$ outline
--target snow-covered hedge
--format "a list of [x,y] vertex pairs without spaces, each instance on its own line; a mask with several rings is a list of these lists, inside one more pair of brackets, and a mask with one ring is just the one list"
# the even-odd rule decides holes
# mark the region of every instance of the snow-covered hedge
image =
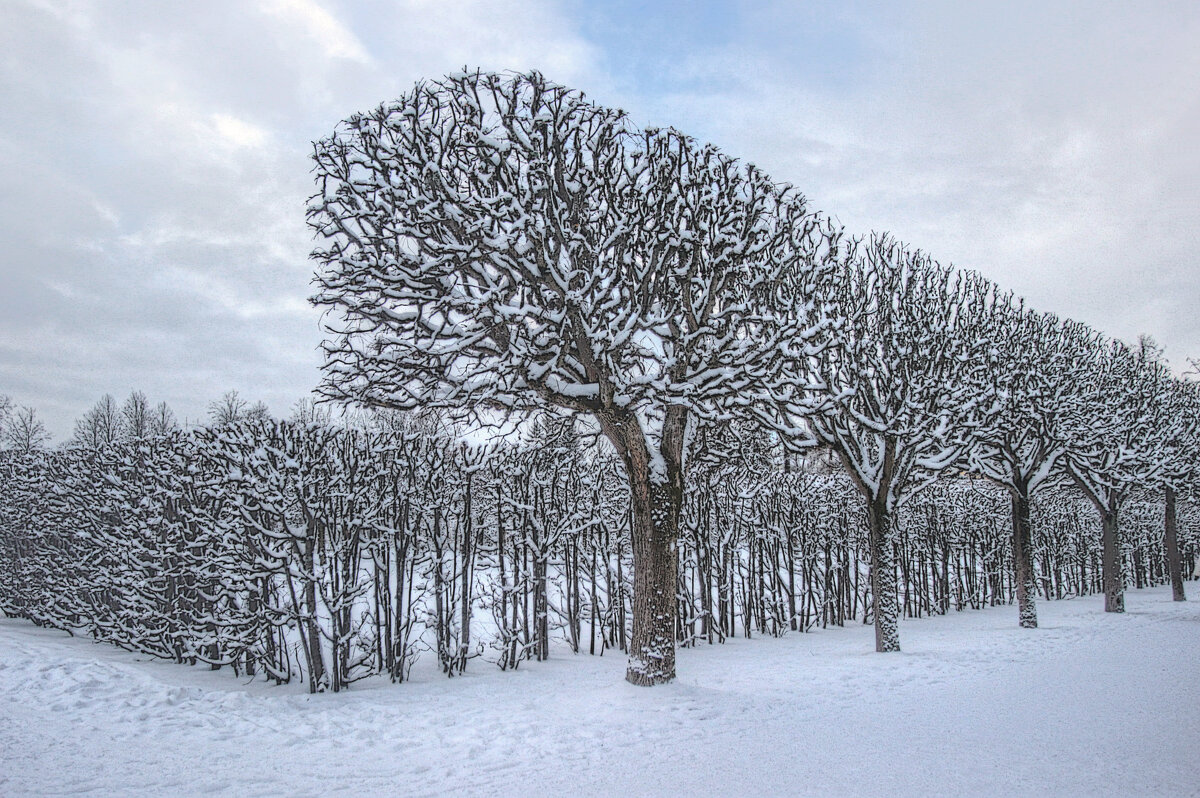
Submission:
[[[403,681],[416,658],[427,651],[450,676],[479,656],[506,668],[549,656],[552,640],[572,650],[597,654],[629,644],[631,564],[627,489],[614,456],[579,439],[567,424],[541,423],[525,445],[470,447],[424,422],[409,419],[365,431],[278,422],[224,426],[90,449],[0,457],[0,611],[160,657],[209,664],[280,681],[304,679],[312,689],[343,689],[358,678],[383,673]],[[699,468],[688,487],[679,552],[677,637],[683,645],[870,619],[863,504],[844,475]],[[906,503],[898,514],[896,562],[900,607],[909,617],[1013,601],[1008,494],[985,481],[944,478]],[[1035,500],[1035,557],[1040,594],[1047,600],[1100,590],[1100,539],[1093,506],[1072,490],[1049,490]],[[1137,586],[1165,581],[1160,496],[1134,498],[1121,515],[1125,577]],[[1193,569],[1200,550],[1200,516],[1194,503],[1181,502],[1180,523],[1185,569]]]

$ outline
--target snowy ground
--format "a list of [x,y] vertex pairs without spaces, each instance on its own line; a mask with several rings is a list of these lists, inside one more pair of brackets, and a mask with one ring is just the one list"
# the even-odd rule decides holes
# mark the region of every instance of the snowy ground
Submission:
[[468,676],[449,680],[423,670],[411,684],[372,683],[343,694],[308,696],[294,688],[242,683],[230,674],[157,662],[10,619],[0,619],[0,795],[368,795],[478,794],[485,795],[850,795],[1011,794],[1100,795],[1200,795],[1200,602],[1173,604],[1168,588],[1128,592],[1126,615],[1105,615],[1100,597],[1040,604],[1042,629],[1017,630],[1015,607],[1006,607],[902,623],[903,654],[875,655],[871,630],[863,626],[681,651],[676,684],[644,690],[623,683],[623,659],[565,655],[506,674],[478,660]]

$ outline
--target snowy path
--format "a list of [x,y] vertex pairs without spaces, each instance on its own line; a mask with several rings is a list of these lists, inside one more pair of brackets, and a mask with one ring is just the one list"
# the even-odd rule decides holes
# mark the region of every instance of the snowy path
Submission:
[[903,654],[875,655],[871,630],[863,626],[680,652],[678,682],[649,690],[625,685],[621,657],[559,656],[509,674],[476,660],[473,673],[450,681],[423,670],[411,684],[372,683],[345,694],[308,697],[297,688],[247,685],[227,674],[157,662],[10,619],[0,619],[0,795],[376,795],[475,794],[488,795],[851,795],[1167,795],[1200,794],[1200,602],[1173,604],[1168,588],[1128,592],[1125,616],[1105,615],[1100,597],[1040,604],[1042,628],[1032,632],[1016,629],[1016,608],[1006,607],[902,623]]

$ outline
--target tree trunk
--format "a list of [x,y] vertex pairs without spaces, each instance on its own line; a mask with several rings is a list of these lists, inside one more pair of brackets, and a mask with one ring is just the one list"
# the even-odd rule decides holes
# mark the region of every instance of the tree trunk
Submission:
[[668,682],[675,677],[676,574],[675,529],[681,492],[673,496],[670,486],[652,485],[647,482],[644,486],[634,485],[633,500],[634,507],[633,550],[634,578],[633,603],[633,628],[626,679],[635,685],[648,686]]
[[535,653],[537,661],[547,660],[549,656],[549,636],[547,578],[547,561],[548,555],[539,549],[533,562],[534,593]]
[[306,613],[304,623],[307,628],[308,659],[310,668],[309,683],[309,692],[314,693],[325,689],[325,672],[321,642],[321,635],[317,612],[317,592],[316,575],[318,570],[316,556],[316,546],[315,533],[310,527],[305,543],[304,566],[307,572],[304,576],[304,596]]
[[673,406],[666,410],[659,453],[663,460],[657,474],[652,473],[651,456],[647,441],[636,418],[631,415],[622,418],[600,417],[606,435],[614,444],[624,463],[631,493],[632,544],[634,573],[633,608],[633,625],[626,678],[632,685],[649,686],[668,682],[675,678],[675,633],[677,622],[677,540],[683,493],[682,455],[686,412]]
[[1032,536],[1030,506],[1027,486],[1020,485],[1012,496],[1012,505],[1014,578],[1019,612],[1019,625],[1023,628],[1037,628],[1037,616],[1035,600],[1036,590],[1032,557]]
[[591,545],[590,593],[589,615],[590,625],[589,639],[590,641],[589,650],[590,655],[595,655],[597,624],[597,556],[596,543],[594,538]]
[[1168,484],[1165,490],[1165,543],[1170,581],[1172,586],[1174,601],[1186,601],[1182,575],[1182,566],[1177,537],[1176,496],[1174,488]]
[[459,672],[465,671],[466,665],[470,655],[470,631],[472,604],[473,552],[474,535],[472,523],[472,476],[468,473],[465,489],[463,516],[463,527],[461,588],[460,639],[459,643],[458,668]]
[[1118,521],[1117,502],[1110,497],[1102,512],[1102,539],[1103,543],[1102,562],[1102,578],[1105,597],[1105,612],[1124,613],[1123,578],[1118,533]]
[[897,589],[891,535],[891,518],[884,497],[869,502],[868,509],[872,604],[877,652],[899,652]]

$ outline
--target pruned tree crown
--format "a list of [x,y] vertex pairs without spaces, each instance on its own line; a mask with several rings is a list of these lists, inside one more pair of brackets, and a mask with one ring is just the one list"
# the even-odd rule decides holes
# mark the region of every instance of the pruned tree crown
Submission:
[[472,72],[418,85],[407,96],[346,120],[333,135],[314,145],[318,192],[309,202],[308,221],[319,237],[316,303],[333,311],[321,390],[328,397],[385,407],[480,406],[519,408],[548,404],[596,414],[652,413],[671,403],[710,417],[755,399],[811,401],[791,356],[819,346],[828,321],[814,304],[815,287],[836,263],[841,232],[809,209],[798,191],[774,183],[760,171],[671,129],[636,130],[623,112],[590,103],[581,93],[550,83],[537,73],[508,75]]

